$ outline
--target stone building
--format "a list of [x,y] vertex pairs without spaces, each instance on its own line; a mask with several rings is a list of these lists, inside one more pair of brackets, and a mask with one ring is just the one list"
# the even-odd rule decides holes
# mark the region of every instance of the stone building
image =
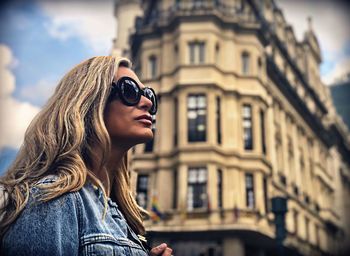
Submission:
[[311,21],[302,41],[297,41],[293,29],[285,19],[283,13],[273,0],[168,0],[138,1],[116,0],[116,14],[118,22],[118,37],[115,44],[115,53],[127,55],[132,59],[135,69],[143,83],[154,88],[159,96],[160,106],[154,129],[155,139],[147,144],[135,146],[131,155],[132,163],[131,167],[137,174],[135,181],[138,203],[150,211],[156,206],[162,214],[159,220],[147,220],[146,225],[152,242],[166,241],[174,250],[174,255],[236,255],[278,255],[278,243],[276,239],[274,217],[271,205],[271,198],[280,197],[287,199],[288,208],[285,219],[286,237],[283,242],[283,255],[337,255],[344,251],[349,238],[350,148],[349,132],[337,115],[328,88],[320,81],[319,66],[322,60],[318,40],[313,31]]

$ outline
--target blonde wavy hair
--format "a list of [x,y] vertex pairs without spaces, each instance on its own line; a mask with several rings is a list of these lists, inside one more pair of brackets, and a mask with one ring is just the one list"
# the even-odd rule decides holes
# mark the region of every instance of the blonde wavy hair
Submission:
[[[31,123],[26,131],[24,141],[15,160],[3,177],[0,178],[0,186],[3,186],[6,200],[0,210],[0,237],[2,237],[8,228],[15,220],[27,204],[31,187],[45,176],[53,174],[58,177],[56,181],[43,187],[40,199],[45,202],[58,197],[66,193],[80,190],[88,179],[103,190],[105,202],[104,216],[107,208],[107,197],[104,187],[92,171],[93,164],[92,159],[96,159],[96,152],[100,153],[98,166],[103,168],[110,153],[111,143],[104,121],[104,112],[108,99],[116,70],[119,66],[132,67],[129,59],[106,56],[99,56],[87,60],[77,65],[66,74],[59,83],[53,95]],[[135,232],[141,234],[145,233],[142,218],[144,212],[137,204],[131,193],[129,174],[127,167],[127,153],[126,153],[113,181],[111,192],[111,197],[116,200],[128,223]]]

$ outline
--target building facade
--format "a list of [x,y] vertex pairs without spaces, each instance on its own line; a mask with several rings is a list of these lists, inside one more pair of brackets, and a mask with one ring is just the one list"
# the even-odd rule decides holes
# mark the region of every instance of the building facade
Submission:
[[[167,241],[174,250],[174,255],[236,255],[278,255],[279,246],[276,241],[274,215],[271,203],[272,197],[286,198],[288,209],[285,218],[286,237],[283,242],[283,255],[337,255],[344,251],[349,240],[349,214],[350,178],[350,144],[349,133],[337,115],[328,88],[320,81],[319,68],[322,59],[318,42],[312,28],[311,19],[303,41],[297,41],[292,28],[286,21],[282,12],[273,0],[155,0],[151,1],[132,1],[137,9],[132,30],[129,24],[125,30],[130,32],[127,46],[116,43],[116,52],[125,47],[134,64],[134,69],[144,84],[153,87],[159,96],[160,106],[154,129],[155,139],[144,145],[138,145],[131,152],[131,169],[135,171],[134,180],[138,202],[144,208],[158,212],[158,218],[147,219],[146,224],[152,243]],[[123,1],[119,0],[117,6],[118,31],[124,29],[119,15],[123,14]]]

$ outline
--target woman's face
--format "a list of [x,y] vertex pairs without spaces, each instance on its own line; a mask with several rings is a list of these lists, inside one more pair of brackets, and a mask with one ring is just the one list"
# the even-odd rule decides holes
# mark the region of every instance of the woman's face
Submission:
[[[106,127],[112,141],[112,145],[116,145],[129,148],[140,143],[144,143],[153,138],[151,116],[149,112],[152,105],[151,101],[142,95],[138,104],[134,106],[127,106],[123,104],[121,100],[117,99],[110,101],[107,105],[104,114],[104,119]],[[142,89],[145,87],[140,81],[136,75],[131,69],[124,67],[119,67],[114,77],[114,81],[118,81],[122,77],[126,76],[130,77],[136,81]]]

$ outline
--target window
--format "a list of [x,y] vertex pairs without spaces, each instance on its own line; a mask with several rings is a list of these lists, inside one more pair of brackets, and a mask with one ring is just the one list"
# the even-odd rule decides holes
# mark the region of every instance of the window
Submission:
[[149,16],[148,15],[148,20],[146,20],[146,24],[152,24],[156,23],[159,19],[159,5],[155,4],[157,5],[154,5]]
[[157,75],[157,58],[153,55],[149,57],[148,61],[148,65],[149,77],[151,78],[155,78]]
[[178,100],[176,97],[174,100],[174,146],[177,146],[178,144]]
[[254,188],[254,178],[253,174],[249,173],[248,172],[245,176],[246,194],[246,207],[252,209],[256,208],[255,207],[255,203]]
[[222,171],[223,170],[219,169],[217,171],[217,185],[218,201],[218,208],[222,208],[223,190],[222,177],[223,173],[222,175]]
[[220,97],[217,97],[216,100],[216,120],[217,136],[217,143],[220,144],[221,144],[221,102]]
[[265,129],[265,122],[264,111],[262,110],[260,110],[260,123],[261,141],[262,151],[265,156],[266,154],[266,146]]
[[137,198],[136,198],[138,205],[145,209],[147,208],[148,198],[148,175],[144,174],[139,174],[137,178],[137,190],[136,188],[137,194]]
[[305,219],[305,238],[308,242],[310,236],[309,232],[309,228],[310,222],[308,218],[306,216]]
[[188,124],[188,140],[189,142],[193,142],[206,141],[206,96],[204,95],[189,95],[188,98],[187,102]]
[[252,123],[252,110],[250,105],[244,105],[243,108],[243,120],[244,138],[244,149],[248,150],[252,150],[253,148],[253,142]]
[[264,200],[265,209],[265,213],[268,213],[269,211],[269,207],[270,209],[269,205],[268,194],[268,188],[267,177],[264,177],[263,180]]
[[190,64],[201,64],[205,62],[205,43],[203,42],[190,42],[188,45],[189,49],[189,53],[190,61],[189,59]]
[[188,210],[198,209],[199,208],[203,208],[207,206],[207,193],[206,189],[207,177],[207,169],[205,168],[190,168],[188,171],[188,183],[187,202],[187,206]]
[[173,209],[177,209],[177,200],[178,184],[178,174],[177,169],[174,169],[173,172]]
[[243,52],[241,57],[242,61],[242,74],[244,75],[248,75],[250,72],[250,56],[248,52]]
[[204,6],[205,4],[203,0],[194,0],[192,1],[193,3],[195,8],[205,7]]
[[298,235],[298,214],[297,210],[294,210],[293,214],[294,224],[294,231],[295,235]]

